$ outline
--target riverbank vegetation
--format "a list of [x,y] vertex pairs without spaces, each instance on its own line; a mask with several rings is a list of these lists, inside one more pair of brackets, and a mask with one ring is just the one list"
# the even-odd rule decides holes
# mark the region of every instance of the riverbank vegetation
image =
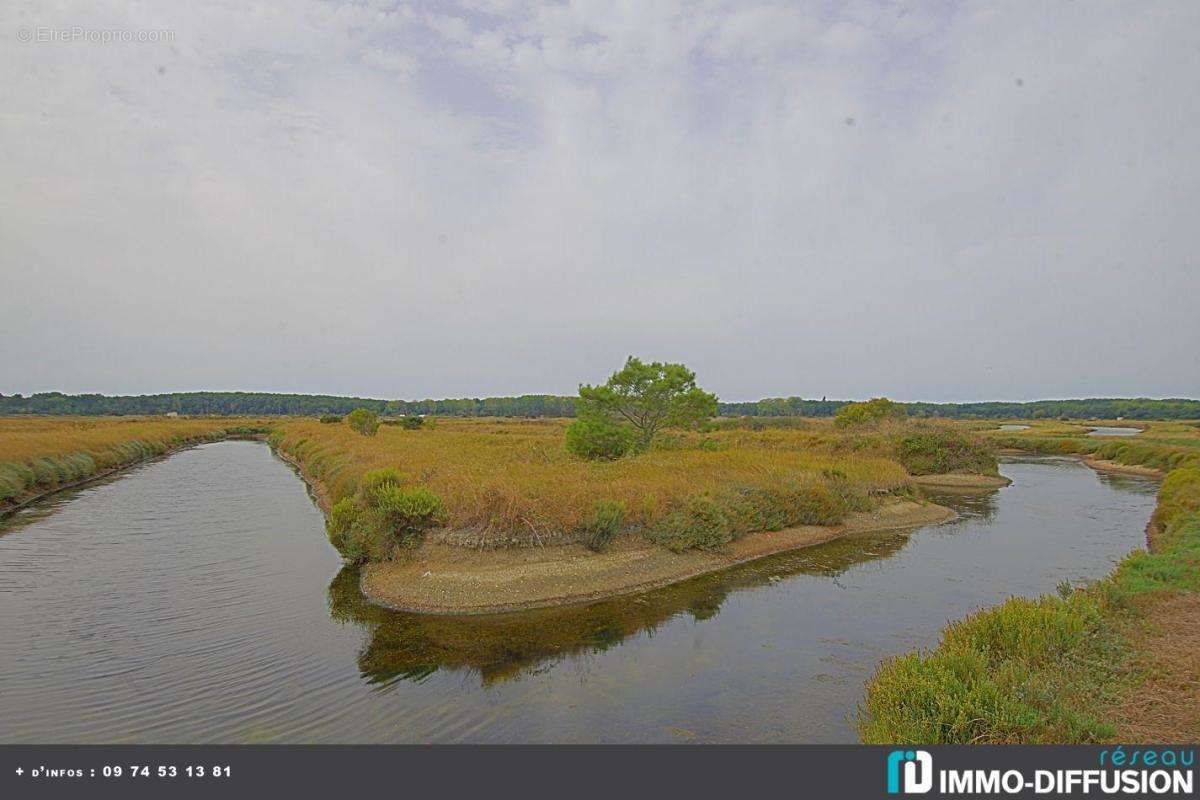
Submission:
[[1045,423],[1033,422],[1027,430],[1011,432],[993,430],[983,431],[997,447],[1042,455],[1078,455],[1129,466],[1145,467],[1166,473],[1182,467],[1200,466],[1200,424],[1182,421],[1136,423],[1141,432],[1131,436],[1109,437],[1088,435],[1094,426],[1124,426],[1124,421],[1104,421],[1088,422],[1057,421]]
[[85,480],[189,444],[226,438],[264,433],[267,427],[259,420],[224,417],[194,419],[172,418],[80,418],[17,417],[0,419],[0,512],[31,497]]
[[998,465],[994,453],[995,447],[965,426],[932,420],[909,420],[903,406],[886,398],[875,398],[869,401],[849,404],[838,410],[833,420],[834,428],[847,434],[846,442],[855,450],[869,449],[890,454],[903,465],[910,475],[919,476],[953,473],[998,476]]
[[1164,480],[1149,531],[1149,549],[1132,552],[1107,578],[1083,588],[1063,587],[1059,595],[1033,599],[1015,598],[950,625],[933,651],[909,653],[883,662],[870,682],[857,720],[862,740],[869,743],[1079,743],[1131,738],[1160,742],[1193,738],[1200,729],[1200,653],[1170,644],[1179,636],[1165,636],[1162,631],[1193,630],[1200,621],[1200,469],[1193,465],[1200,440],[1187,425],[1151,425],[1139,435],[1147,439],[1136,443],[1068,436],[1047,437],[1036,429],[1000,441],[1032,452],[1083,453],[1123,463],[1172,469]]

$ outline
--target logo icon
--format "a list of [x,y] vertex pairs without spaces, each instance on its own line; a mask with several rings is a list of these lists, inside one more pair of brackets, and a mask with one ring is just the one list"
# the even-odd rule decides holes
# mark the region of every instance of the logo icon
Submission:
[[932,756],[925,750],[894,750],[889,753],[887,759],[887,793],[892,794],[922,794],[930,791],[933,783]]

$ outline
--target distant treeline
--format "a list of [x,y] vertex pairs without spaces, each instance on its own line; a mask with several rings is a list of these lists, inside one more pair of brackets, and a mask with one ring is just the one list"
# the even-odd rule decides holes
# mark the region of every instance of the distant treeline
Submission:
[[545,395],[526,395],[517,397],[475,398],[410,401],[319,395],[244,392],[196,392],[130,396],[109,396],[97,394],[68,395],[56,392],[34,394],[28,397],[0,395],[0,414],[111,415],[151,415],[171,413],[194,415],[293,415],[346,414],[357,408],[366,407],[382,415],[418,414],[456,416],[564,417],[574,415],[574,398]]
[[[917,417],[1023,419],[1051,419],[1060,417],[1114,419],[1118,417],[1129,419],[1200,419],[1200,400],[1184,399],[1148,399],[1095,398],[1071,400],[1047,400],[1027,402],[927,403],[901,403],[909,416]],[[795,397],[766,399],[754,402],[719,404],[719,413],[724,416],[756,416],[769,417],[792,416],[831,416],[839,408],[851,401],[809,400]]]
[[[575,397],[546,395],[406,401],[319,395],[238,392],[197,392],[131,396],[75,395],[52,392],[29,395],[0,395],[0,414],[107,415],[155,415],[173,412],[190,415],[295,415],[344,414],[363,406],[383,415],[420,414],[446,416],[573,417]],[[1026,419],[1053,418],[1200,419],[1200,399],[1116,399],[1047,400],[1021,403],[999,402],[961,403],[902,403],[910,416],[954,418],[1009,418]],[[723,416],[757,416],[764,417],[801,416],[817,417],[830,416],[850,401],[806,399],[791,397],[736,403],[720,403],[717,412]]]

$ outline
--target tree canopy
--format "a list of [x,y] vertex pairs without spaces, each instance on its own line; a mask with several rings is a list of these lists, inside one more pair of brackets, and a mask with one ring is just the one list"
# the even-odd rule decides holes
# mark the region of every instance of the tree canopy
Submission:
[[881,396],[865,402],[851,403],[840,407],[835,414],[835,424],[840,427],[854,427],[888,420],[902,419],[907,415],[905,409],[901,405]]
[[636,444],[641,447],[648,446],[657,432],[665,427],[690,427],[716,414],[717,400],[715,395],[704,391],[696,385],[694,373],[682,364],[656,362],[646,363],[630,355],[622,369],[614,373],[605,384],[597,386],[581,385],[576,406],[577,417],[605,416],[627,425],[633,429]]

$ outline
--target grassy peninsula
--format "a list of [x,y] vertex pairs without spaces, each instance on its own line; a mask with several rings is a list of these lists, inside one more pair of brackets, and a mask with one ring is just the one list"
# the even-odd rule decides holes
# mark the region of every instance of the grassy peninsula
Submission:
[[[948,472],[961,481],[986,478],[983,487],[1003,484],[987,441],[950,423],[907,420],[902,408],[882,398],[848,407],[833,419],[793,421],[786,425],[711,421],[713,403],[681,365],[645,365],[633,358],[607,387],[583,387],[576,420],[377,420],[366,408],[346,417],[288,421],[279,425],[269,440],[312,483],[327,514],[330,540],[349,563],[364,564],[362,588],[378,602],[409,610],[449,613],[475,613],[577,602],[660,586],[777,552],[815,544],[852,531],[916,526],[947,519],[949,511],[922,501],[914,477]],[[656,380],[673,385],[636,395],[625,386],[650,387]]]

